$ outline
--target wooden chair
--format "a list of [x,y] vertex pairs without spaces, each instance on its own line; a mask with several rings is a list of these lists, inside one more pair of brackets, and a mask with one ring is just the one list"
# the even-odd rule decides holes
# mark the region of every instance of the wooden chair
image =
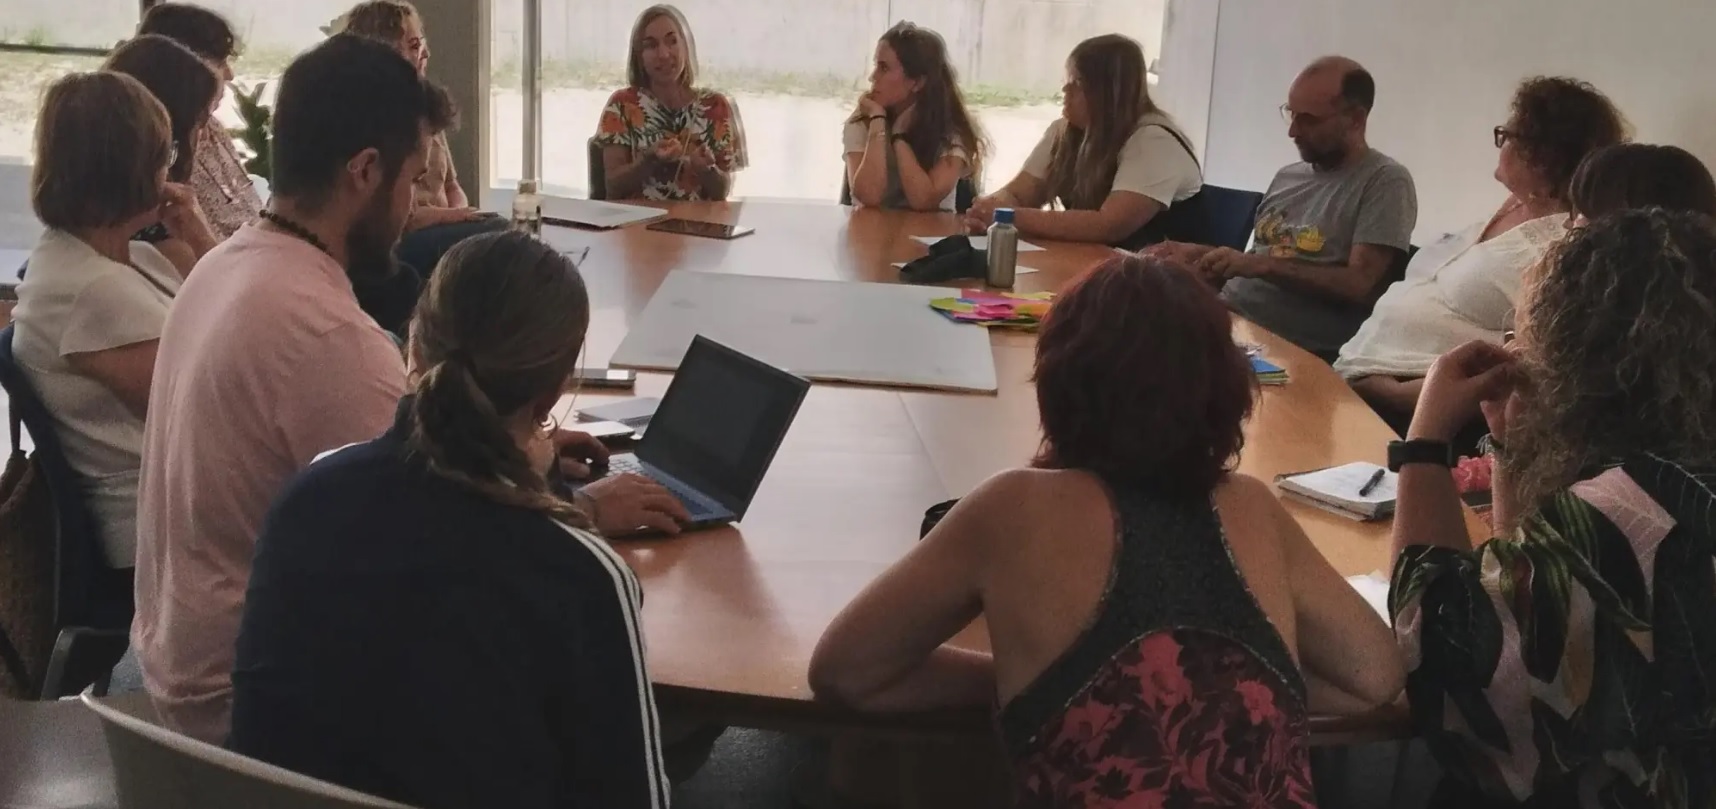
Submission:
[[273,766],[173,732],[133,716],[85,694],[81,701],[99,717],[112,763],[119,805],[128,809],[177,809],[181,807],[244,807],[254,809],[404,809],[408,807]]

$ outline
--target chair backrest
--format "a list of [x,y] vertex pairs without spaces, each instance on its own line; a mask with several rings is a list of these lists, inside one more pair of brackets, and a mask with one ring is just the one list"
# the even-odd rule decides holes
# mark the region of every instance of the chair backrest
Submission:
[[1264,195],[1260,192],[1226,188],[1205,184],[1198,195],[1203,221],[1203,244],[1244,251],[1250,242],[1258,209]]
[[81,701],[99,717],[113,766],[119,805],[128,809],[163,809],[185,807],[244,807],[248,809],[408,809],[411,808],[270,765],[156,726],[85,694]]
[[588,197],[592,200],[607,200],[605,169],[603,153],[603,148],[593,136],[587,143],[588,167]]
[[18,364],[13,351],[15,324],[0,330],[0,386],[9,398],[13,446],[18,448],[20,423],[29,434],[35,447],[31,455],[41,471],[55,507],[55,627],[84,626],[107,630],[128,627],[131,619],[130,593],[102,593],[97,583],[114,577],[100,575],[107,571],[93,517],[87,505],[81,476],[71,469],[58,440],[56,428],[48,410]]

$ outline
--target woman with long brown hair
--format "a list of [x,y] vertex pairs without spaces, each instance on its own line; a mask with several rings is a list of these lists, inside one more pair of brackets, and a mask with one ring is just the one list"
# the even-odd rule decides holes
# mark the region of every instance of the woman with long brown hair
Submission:
[[[215,235],[223,240],[233,235],[242,226],[255,220],[263,205],[254,181],[247,171],[230,135],[218,121],[211,119],[201,130],[190,182]],[[203,7],[186,2],[163,2],[149,6],[138,27],[138,35],[153,34],[165,36],[185,46],[202,59],[224,84],[234,80],[232,61],[240,51],[240,43],[229,21],[219,14]]]
[[[1023,235],[1053,240],[1095,242],[1137,247],[1175,235],[1175,205],[1195,196],[1202,188],[1202,174],[1188,139],[1149,96],[1145,52],[1137,41],[1114,33],[1088,39],[1077,45],[1068,59],[1062,118],[1051,124],[1017,176],[1002,189],[976,201],[966,219],[973,229],[988,228],[996,208],[1014,208],[1016,225]],[[1060,209],[1039,210],[1056,204]]]
[[[509,232],[472,237],[451,249],[418,306],[410,331],[410,388],[388,433],[370,442],[335,451],[313,462],[276,500],[258,542],[237,649],[231,746],[240,753],[403,803],[444,807],[666,807],[668,799],[657,717],[641,639],[639,582],[596,530],[597,513],[630,510],[608,499],[562,499],[547,480],[558,450],[552,414],[575,373],[591,315],[586,287],[573,261],[533,236]],[[616,474],[583,488],[646,485],[641,478]],[[635,526],[649,515],[605,513]],[[604,453],[587,441],[578,448],[593,461]],[[673,496],[651,482],[659,499]]]
[[[1484,341],[1470,342],[1439,359],[1429,372],[1406,442],[1390,448],[1391,463],[1401,471],[1393,537],[1395,563],[1390,603],[1399,640],[1410,667],[1407,689],[1415,721],[1447,774],[1437,806],[1708,807],[1716,797],[1716,573],[1716,328],[1716,223],[1703,214],[1653,208],[1614,213],[1577,228],[1527,275],[1516,340],[1506,349]],[[1493,433],[1496,537],[1473,548],[1448,466],[1450,439],[1481,410]]]
[[978,178],[987,145],[974,119],[967,109],[941,35],[904,20],[888,30],[877,43],[869,90],[862,95],[843,132],[847,182],[852,200],[865,206],[928,211],[955,209],[957,183],[963,178]]
[[[198,150],[205,128],[220,125],[213,119],[213,109],[221,94],[221,84],[212,67],[190,49],[165,36],[145,34],[120,44],[109,56],[102,69],[135,77],[161,104],[168,115],[174,158],[166,179],[175,186],[189,182],[198,160]],[[192,194],[179,221],[182,226],[175,232],[159,220],[136,234],[136,239],[154,244],[184,275],[190,272],[197,261],[220,241]],[[166,205],[179,204],[167,199]]]
[[[1401,688],[1402,666],[1385,624],[1335,572],[1263,481],[1234,471],[1257,390],[1251,363],[1232,338],[1230,316],[1218,297],[1187,266],[1127,255],[1111,259],[1065,289],[1046,320],[1036,347],[1035,384],[1045,440],[1029,467],[1002,471],[957,503],[915,548],[866,588],[831,624],[812,658],[809,679],[818,696],[876,712],[999,705],[998,723],[1024,807],[1088,807],[1124,805],[1305,807],[1314,804],[1309,769],[1308,714],[1361,712],[1394,700]],[[980,614],[987,620],[993,656],[945,645]]]
[[697,86],[698,63],[694,39],[684,15],[672,5],[655,5],[640,14],[631,33],[627,64],[628,86],[611,94],[599,120],[595,142],[601,147],[607,199],[690,200],[724,200],[731,192],[735,174],[747,165],[745,140],[736,105],[725,94]]

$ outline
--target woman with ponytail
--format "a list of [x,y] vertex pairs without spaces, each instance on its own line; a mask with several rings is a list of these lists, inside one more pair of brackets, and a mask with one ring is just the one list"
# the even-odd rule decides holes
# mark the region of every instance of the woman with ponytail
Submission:
[[[573,501],[559,497],[546,475],[568,443],[548,419],[576,370],[590,316],[586,288],[573,262],[536,238],[513,232],[476,236],[454,247],[437,270],[411,324],[411,386],[390,432],[373,441],[333,452],[308,468],[276,502],[259,542],[238,644],[231,746],[240,753],[358,790],[411,805],[448,807],[667,806],[669,787],[640,630],[641,591],[635,576],[595,530],[647,526],[672,533],[686,513],[666,489],[636,476],[612,476],[590,483]],[[593,466],[606,454],[592,441],[572,441]],[[582,478],[588,465],[560,461],[564,474]]]

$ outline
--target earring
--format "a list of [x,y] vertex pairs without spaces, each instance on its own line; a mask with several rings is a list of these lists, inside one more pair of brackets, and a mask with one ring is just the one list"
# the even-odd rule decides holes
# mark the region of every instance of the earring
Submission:
[[559,428],[559,422],[551,416],[545,416],[537,425],[537,429],[538,437],[546,440],[552,438]]

